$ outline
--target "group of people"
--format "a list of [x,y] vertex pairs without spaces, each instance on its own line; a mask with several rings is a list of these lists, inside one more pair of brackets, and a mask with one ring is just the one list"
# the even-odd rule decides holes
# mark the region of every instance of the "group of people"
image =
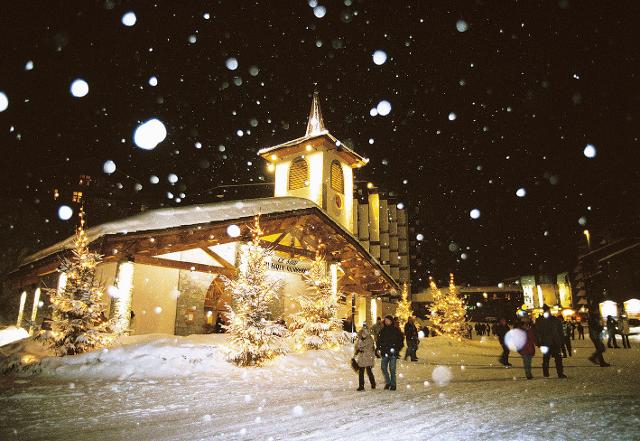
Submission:
[[474,327],[476,332],[476,335],[480,336],[484,336],[485,335],[490,336],[491,334],[491,327],[489,323],[485,323],[477,322]]
[[616,335],[620,334],[622,338],[623,348],[629,349],[630,347],[629,337],[630,333],[629,321],[627,317],[623,315],[618,319],[620,320],[616,320],[610,315],[608,314],[606,324],[608,337],[608,341],[607,346],[610,348],[619,348],[616,339]]
[[[557,316],[552,315],[548,305],[544,305],[542,315],[536,319],[535,325],[527,314],[521,317],[516,327],[524,331],[524,341],[520,342],[518,352],[522,357],[526,378],[532,380],[532,360],[538,346],[543,356],[542,367],[544,376],[549,377],[550,359],[553,357],[558,378],[567,378],[564,372],[563,358],[572,357],[572,350],[571,341],[575,339],[575,330],[578,330],[578,338],[584,339],[584,325],[580,322],[574,323],[565,321],[561,315]],[[593,363],[602,367],[607,367],[611,365],[605,361],[603,354],[606,349],[602,340],[603,326],[600,315],[595,311],[589,315],[588,326],[589,336],[594,345],[595,352],[587,359]],[[624,330],[624,316],[617,323],[613,317],[607,316],[607,329],[609,337],[609,347],[618,347],[615,340],[615,334],[620,332],[623,336],[623,343],[625,348],[631,347],[628,340],[628,320]],[[509,342],[504,341],[510,329],[505,319],[501,319],[492,330],[498,338],[503,350],[498,361],[505,366],[511,366],[508,359],[510,351]]]
[[[376,322],[370,329],[365,323],[356,335],[353,362],[357,367],[359,378],[358,392],[365,389],[365,371],[368,377],[372,390],[376,388],[375,376],[372,369],[376,358],[381,358],[381,368],[385,383],[385,389],[396,390],[396,365],[402,349],[406,346],[404,360],[418,361],[417,352],[420,340],[419,332],[413,317],[409,318],[402,330],[399,318],[388,315],[382,320],[379,316]],[[565,380],[563,358],[572,357],[572,340],[576,340],[576,330],[579,339],[584,339],[585,327],[582,322],[567,321],[560,315],[553,315],[549,306],[543,305],[543,314],[534,321],[527,315],[521,316],[515,326],[523,331],[520,335],[522,339],[516,346],[519,354],[522,358],[526,379],[533,379],[532,364],[537,347],[542,354],[542,368],[544,377],[550,377],[550,362],[553,357],[557,377]],[[510,327],[503,317],[491,327],[486,323],[476,323],[475,330],[478,335],[496,335],[503,349],[498,362],[505,366],[511,366],[509,356],[512,349],[506,339]],[[596,350],[587,360],[602,367],[611,366],[604,359],[605,346],[602,340],[603,324],[597,311],[593,311],[589,316],[588,324],[589,336]],[[624,347],[629,348],[629,321],[623,316],[617,321],[609,315],[606,322],[609,339],[608,347],[618,348],[615,336],[621,334]]]
[[409,317],[404,327],[404,333],[401,327],[400,320],[396,317],[389,315],[382,319],[378,317],[376,323],[369,329],[365,323],[357,334],[354,345],[354,360],[358,368],[359,382],[358,391],[362,391],[366,388],[364,375],[366,371],[372,389],[376,388],[375,376],[372,370],[376,356],[381,359],[381,368],[385,383],[384,390],[396,391],[396,371],[397,361],[406,342],[406,349],[404,359],[410,358],[412,362],[418,361],[417,352],[419,341],[419,333],[413,317]]

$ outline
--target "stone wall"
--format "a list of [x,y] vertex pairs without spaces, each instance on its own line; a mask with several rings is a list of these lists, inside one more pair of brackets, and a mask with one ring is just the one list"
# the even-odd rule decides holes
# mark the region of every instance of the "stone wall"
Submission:
[[213,275],[181,270],[179,275],[178,288],[180,294],[177,300],[175,331],[176,335],[202,334],[204,331],[204,325],[206,320],[204,304],[206,293],[213,279]]

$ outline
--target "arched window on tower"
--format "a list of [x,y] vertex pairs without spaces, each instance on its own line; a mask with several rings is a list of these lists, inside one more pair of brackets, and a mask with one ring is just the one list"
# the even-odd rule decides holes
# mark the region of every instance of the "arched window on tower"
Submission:
[[338,161],[334,160],[331,165],[331,185],[332,189],[341,194],[344,194],[344,178],[341,164]]
[[291,164],[289,172],[289,182],[288,186],[289,190],[294,190],[299,189],[305,187],[309,185],[309,168],[307,162],[304,158],[301,157],[294,160]]

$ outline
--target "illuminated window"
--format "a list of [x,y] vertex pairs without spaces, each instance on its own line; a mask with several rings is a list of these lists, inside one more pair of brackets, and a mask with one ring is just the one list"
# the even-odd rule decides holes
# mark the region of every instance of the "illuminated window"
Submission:
[[72,198],[72,202],[80,203],[83,195],[83,193],[81,192],[75,191],[77,192],[73,192]]
[[331,165],[331,185],[332,189],[344,195],[344,178],[342,169],[341,164],[337,161],[333,161]]
[[292,163],[289,172],[289,190],[294,190],[299,189],[305,187],[309,185],[309,170],[307,162],[304,158],[296,158]]
[[89,186],[91,182],[91,176],[87,175],[81,175],[79,178],[79,185]]

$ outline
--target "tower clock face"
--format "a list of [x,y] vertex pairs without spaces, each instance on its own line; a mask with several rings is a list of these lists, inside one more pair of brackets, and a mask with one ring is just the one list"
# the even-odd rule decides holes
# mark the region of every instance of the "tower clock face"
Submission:
[[343,204],[342,197],[340,195],[336,195],[335,198],[335,203],[337,207],[337,208],[341,209]]

